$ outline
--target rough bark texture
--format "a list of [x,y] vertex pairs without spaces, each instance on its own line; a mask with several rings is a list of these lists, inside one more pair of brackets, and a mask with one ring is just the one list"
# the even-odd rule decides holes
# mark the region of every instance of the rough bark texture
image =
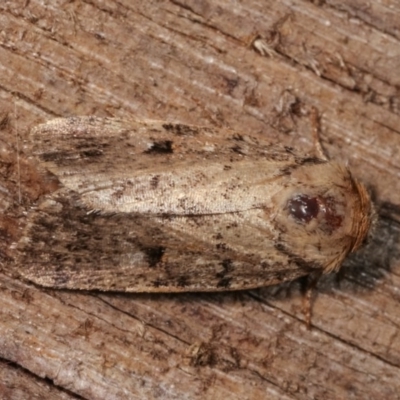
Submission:
[[308,119],[298,110],[315,105],[322,116],[322,143],[330,157],[348,163],[355,176],[371,188],[380,218],[368,247],[347,262],[339,275],[324,277],[318,285],[313,307],[312,328],[309,332],[304,325],[300,281],[250,292],[211,294],[145,295],[107,294],[44,290],[8,277],[6,270],[0,279],[0,397],[7,399],[44,398],[125,399],[343,399],[400,398],[400,247],[399,243],[400,223],[400,5],[398,1],[373,2],[353,1],[225,1],[139,1],[119,0],[66,1],[14,0],[0,3],[0,112],[12,122],[0,132],[1,138],[15,143],[14,126],[23,141],[29,127],[57,116],[88,115],[151,118],[210,126],[226,126],[238,131],[250,131],[306,151],[313,148]]

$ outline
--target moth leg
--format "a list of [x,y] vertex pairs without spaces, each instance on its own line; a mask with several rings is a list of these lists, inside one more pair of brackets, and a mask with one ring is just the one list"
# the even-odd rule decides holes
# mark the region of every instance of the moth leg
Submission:
[[305,277],[305,280],[302,288],[303,294],[303,312],[307,329],[310,330],[311,328],[312,309],[313,299],[314,290],[322,274],[322,271],[316,271]]
[[329,161],[329,158],[325,152],[322,146],[320,138],[320,117],[318,111],[315,107],[311,107],[310,114],[311,123],[312,131],[314,142],[314,147],[316,155],[320,158],[324,160]]

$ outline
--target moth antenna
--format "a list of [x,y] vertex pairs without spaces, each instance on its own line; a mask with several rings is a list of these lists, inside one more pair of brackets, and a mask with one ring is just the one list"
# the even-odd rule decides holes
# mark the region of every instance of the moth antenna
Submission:
[[20,205],[21,203],[21,180],[20,165],[20,161],[19,140],[18,133],[17,118],[16,103],[14,100],[14,128],[16,141],[17,159],[17,165],[18,185],[18,201]]
[[320,117],[318,111],[315,107],[312,107],[310,111],[310,115],[312,131],[314,142],[314,146],[316,154],[318,157],[324,160],[329,161],[329,158],[325,152],[322,146],[320,138]]

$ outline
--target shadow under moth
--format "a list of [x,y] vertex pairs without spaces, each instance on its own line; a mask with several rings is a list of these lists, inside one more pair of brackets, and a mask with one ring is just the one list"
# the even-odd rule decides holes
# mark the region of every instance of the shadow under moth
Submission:
[[[45,287],[112,291],[145,292],[219,291],[247,289],[276,284],[318,271],[327,272],[338,270],[347,254],[357,249],[365,239],[371,223],[372,206],[367,191],[343,165],[318,158],[296,154],[292,149],[272,145],[258,137],[222,130],[153,121],[127,121],[89,117],[54,120],[32,129],[25,153],[28,157],[20,157],[17,180],[15,156],[7,144],[1,142],[0,155],[0,253],[2,266],[24,279]],[[17,203],[18,191],[22,200]]]

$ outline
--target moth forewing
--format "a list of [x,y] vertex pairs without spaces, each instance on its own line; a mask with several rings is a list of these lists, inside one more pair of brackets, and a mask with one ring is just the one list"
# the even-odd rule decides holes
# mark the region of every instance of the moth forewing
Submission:
[[[192,127],[154,122],[119,121],[113,119],[73,118],[66,120],[54,120],[33,130],[31,140],[35,145],[31,150],[32,155],[40,159],[42,167],[59,177],[62,184],[80,194],[80,198],[89,208],[110,212],[142,212],[146,213],[195,214],[232,212],[254,208],[271,196],[273,189],[280,187],[274,180],[287,166],[296,162],[296,157],[289,152],[278,154],[283,151],[264,144],[248,143],[222,131],[213,134],[219,139],[213,139],[208,128]],[[258,170],[255,175],[255,162]]]
[[354,180],[348,170],[339,164],[295,154],[291,149],[274,146],[262,139],[229,131],[150,121],[122,121],[114,119],[74,118],[54,120],[32,130],[30,154],[38,161],[38,168],[45,174],[50,173],[58,178],[61,186],[50,195],[44,196],[29,210],[27,222],[16,243],[14,256],[24,278],[44,286],[63,288],[148,292],[175,291],[209,291],[246,289],[274,284],[301,276],[316,270],[328,271],[339,268],[344,257],[364,240],[370,225],[371,204],[365,188]]

